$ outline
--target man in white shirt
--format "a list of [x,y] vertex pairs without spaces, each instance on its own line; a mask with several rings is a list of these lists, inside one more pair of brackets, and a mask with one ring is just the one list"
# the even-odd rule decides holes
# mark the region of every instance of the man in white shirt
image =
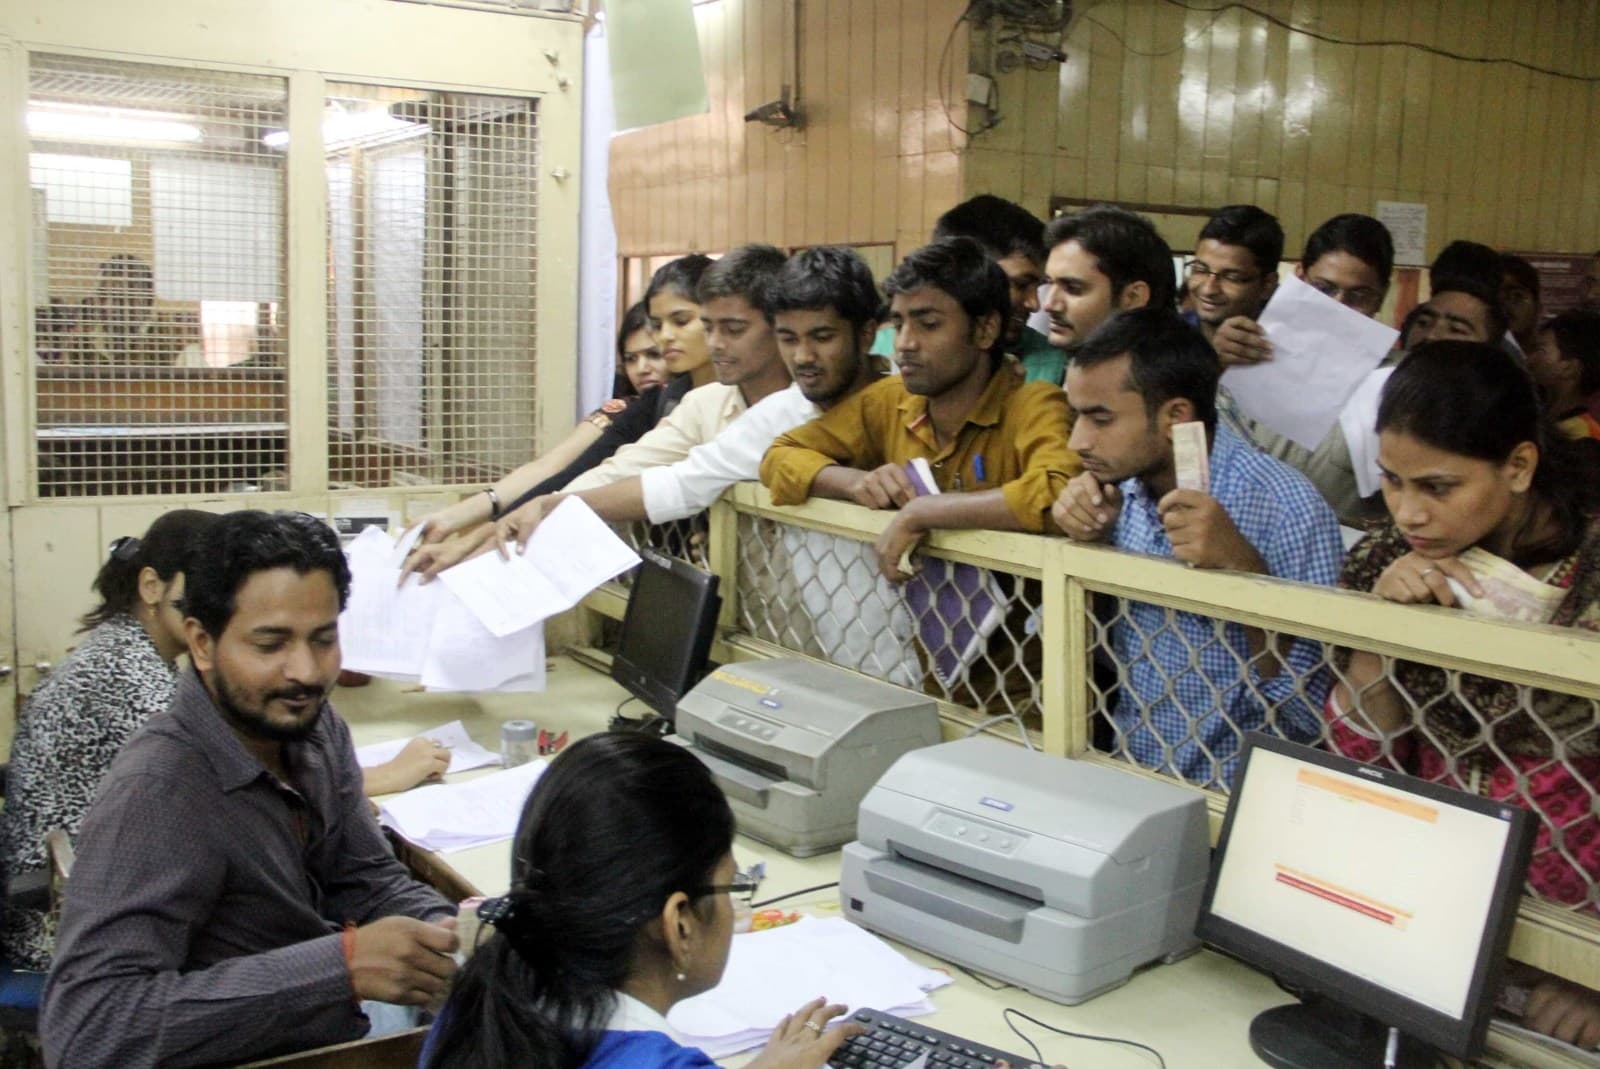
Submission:
[[[638,462],[636,447],[625,447],[610,461],[542,500],[541,515],[567,496],[580,496],[600,517],[613,522],[643,520],[659,524],[693,515],[707,508],[734,482],[756,480],[763,453],[779,435],[811,419],[881,376],[881,365],[869,355],[879,298],[870,270],[857,253],[845,246],[828,246],[801,251],[768,277],[762,294],[707,298],[705,288],[716,268],[708,272],[700,292],[715,365],[720,345],[726,350],[758,343],[774,345],[795,382],[761,400],[707,441],[690,446],[681,457],[652,464],[654,453]],[[524,545],[538,521],[515,524],[514,537]],[[691,393],[666,422],[673,420],[704,387]],[[660,426],[638,442],[641,447],[661,430]],[[637,474],[623,470],[638,463]]]

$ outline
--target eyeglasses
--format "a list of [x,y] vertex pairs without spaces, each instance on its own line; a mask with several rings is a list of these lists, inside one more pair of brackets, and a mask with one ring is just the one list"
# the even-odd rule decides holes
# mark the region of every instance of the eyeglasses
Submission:
[[730,883],[721,885],[711,885],[689,889],[687,893],[695,897],[726,893],[734,897],[743,899],[747,905],[752,904],[755,895],[765,875],[765,862],[756,864],[746,871],[736,871]]
[[1248,274],[1232,269],[1216,271],[1200,260],[1192,260],[1184,263],[1184,273],[1189,280],[1203,283],[1205,279],[1214,277],[1222,284],[1230,286],[1243,286],[1255,283],[1263,276],[1259,273]]
[[1356,287],[1345,289],[1326,279],[1308,279],[1309,284],[1323,294],[1353,309],[1368,311],[1375,309],[1381,304],[1383,295],[1380,291],[1367,287]]

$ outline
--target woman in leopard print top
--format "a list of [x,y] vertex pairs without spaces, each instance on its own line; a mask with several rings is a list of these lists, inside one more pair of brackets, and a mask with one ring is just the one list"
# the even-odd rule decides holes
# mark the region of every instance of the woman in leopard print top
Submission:
[[[17,725],[0,822],[0,876],[6,880],[47,864],[43,836],[58,826],[74,837],[103,774],[128,737],[150,717],[167,707],[175,685],[173,662],[186,649],[181,604],[189,546],[215,515],[194,510],[174,510],[157,519],[143,539],[119,538],[93,584],[102,601],[82,622],[89,636],[34,690]],[[49,968],[54,940],[54,918],[38,910],[8,910],[0,927],[0,951],[12,967],[42,970]]]

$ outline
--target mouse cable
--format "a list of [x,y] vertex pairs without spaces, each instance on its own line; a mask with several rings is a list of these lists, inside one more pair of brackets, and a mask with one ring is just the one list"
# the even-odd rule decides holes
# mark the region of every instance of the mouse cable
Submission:
[[[1010,1018],[1012,1014],[1047,1030],[1067,1037],[1129,1046],[1147,1051],[1155,1057],[1162,1069],[1166,1069],[1166,1064],[1162,1055],[1154,1048],[1142,1043],[1127,1039],[1074,1032],[1048,1024],[1012,1007],[1005,1007],[1002,1011],[1003,1018],[1012,1031],[1026,1042],[1037,1056],[1039,1049],[1028,1036],[1023,1033]],[[1042,1065],[1046,1064],[1041,1056],[1037,1061]]]
[[834,882],[812,886],[750,904],[752,909],[759,909],[790,899],[815,892],[838,887],[840,883]]

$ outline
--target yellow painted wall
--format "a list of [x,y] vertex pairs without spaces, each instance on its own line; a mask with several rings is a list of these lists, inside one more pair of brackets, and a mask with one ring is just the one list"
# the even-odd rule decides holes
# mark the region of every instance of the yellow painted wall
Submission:
[[[786,0],[716,0],[696,6],[712,112],[623,136],[612,147],[612,194],[623,255],[718,251],[750,239],[785,244],[896,242],[901,252],[922,242],[939,212],[965,196],[987,191],[1017,199],[1043,215],[1052,196],[1209,208],[1240,201],[1257,203],[1281,217],[1292,254],[1315,225],[1339,211],[1373,211],[1376,199],[1427,203],[1430,255],[1456,236],[1511,248],[1588,253],[1600,247],[1600,83],[1555,78],[1504,65],[1469,63],[1406,48],[1332,44],[1276,27],[1250,13],[1191,11],[1169,0],[1083,0],[1064,43],[1068,64],[998,75],[1001,123],[967,143],[945,118],[939,95],[940,54],[963,3],[958,0],[800,0],[802,75],[810,126],[796,134],[743,123],[744,111],[777,96],[782,78]],[[1300,26],[1342,38],[1409,40],[1471,55],[1503,54],[1530,64],[1600,76],[1600,6],[1591,0],[1251,0],[1253,5]],[[947,99],[964,127],[982,117],[958,109],[969,54],[984,68],[987,36],[962,24],[949,46]]]
[[941,64],[953,91],[945,94],[958,123],[965,119],[960,103],[967,65],[965,28],[950,36],[966,3],[955,0],[800,0],[801,85],[807,127],[800,131],[776,130],[742,121],[746,111],[778,97],[784,76],[786,0],[717,0],[695,7],[712,110],[708,113],[621,135],[612,144],[610,185],[620,250],[624,256],[724,250],[747,241],[764,241],[780,245],[896,242],[905,250],[925,242],[934,220],[961,196],[960,135],[945,116],[939,90]]
[[[1232,202],[1253,202],[1280,216],[1292,255],[1315,225],[1339,211],[1372,211],[1377,199],[1427,203],[1429,256],[1451,238],[1471,238],[1501,247],[1588,253],[1600,246],[1600,82],[1556,78],[1501,64],[1468,63],[1408,48],[1335,45],[1276,26],[1235,8],[1218,15],[1161,0],[1108,0],[1084,4],[1066,39],[1067,65],[1040,71],[1021,69],[999,77],[1002,123],[976,138],[965,157],[964,192],[997,192],[1043,213],[1051,195],[1208,208]],[[1499,55],[1600,79],[1600,7],[1590,0],[1252,0],[1251,6],[1339,39],[1414,41],[1473,56]],[[981,31],[972,48],[980,66],[986,53]]]

